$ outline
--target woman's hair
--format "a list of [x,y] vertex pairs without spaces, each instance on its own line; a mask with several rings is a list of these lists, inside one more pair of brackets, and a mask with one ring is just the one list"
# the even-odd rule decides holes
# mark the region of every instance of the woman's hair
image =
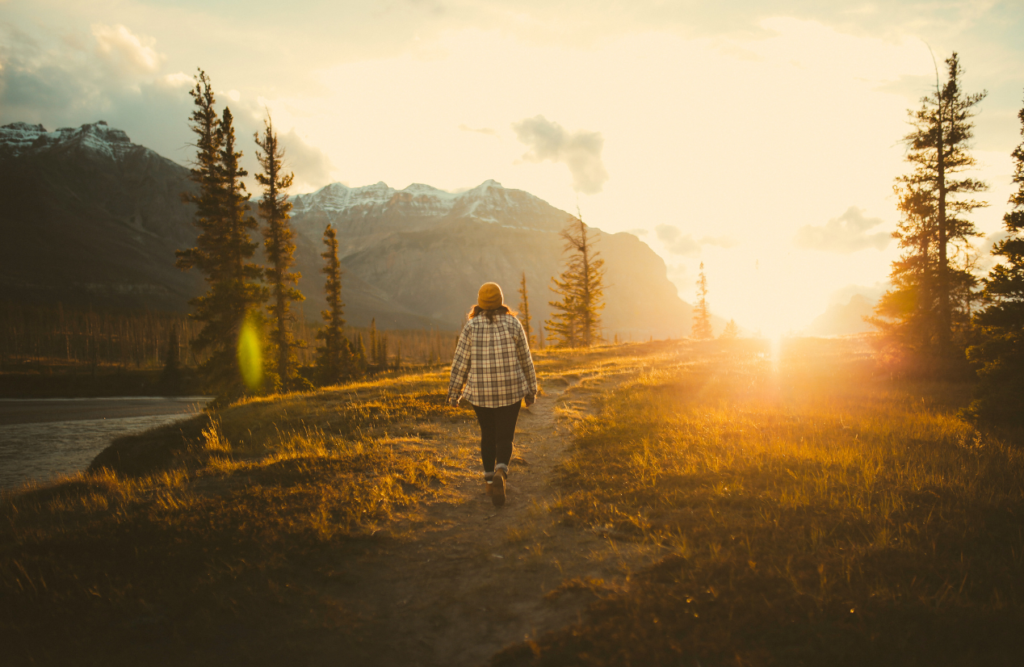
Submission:
[[487,310],[483,309],[478,305],[474,304],[472,308],[467,315],[467,319],[472,319],[483,313],[488,318],[489,322],[494,320],[495,315],[500,314],[508,314],[513,316],[517,316],[517,313],[504,304],[495,309],[491,309]]

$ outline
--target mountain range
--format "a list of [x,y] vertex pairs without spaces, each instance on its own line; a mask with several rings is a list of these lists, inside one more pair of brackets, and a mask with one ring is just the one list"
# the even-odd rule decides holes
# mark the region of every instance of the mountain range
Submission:
[[[15,196],[9,199],[0,220],[4,243],[0,252],[0,286],[9,297],[37,302],[186,311],[189,299],[205,290],[198,272],[181,272],[174,267],[174,251],[195,244],[192,209],[181,201],[180,193],[192,190],[188,169],[130,140],[126,134],[101,122],[49,131],[39,125],[16,123],[0,127],[0,178]],[[532,315],[537,322],[549,316],[550,280],[564,269],[563,243],[558,233],[573,217],[528,193],[490,181],[456,194],[418,183],[397,191],[384,183],[352,188],[335,182],[312,193],[293,195],[292,225],[296,232],[296,269],[303,275],[298,287],[308,298],[301,306],[306,317],[316,319],[324,304],[321,269],[322,235],[327,224],[334,224],[339,242],[346,321],[362,327],[373,318],[383,328],[459,328],[482,283],[491,279],[503,286],[506,303],[517,306],[520,277],[526,275]],[[634,338],[680,336],[689,333],[692,312],[667,277],[665,263],[632,233],[608,234],[591,227],[606,265],[604,335]]]

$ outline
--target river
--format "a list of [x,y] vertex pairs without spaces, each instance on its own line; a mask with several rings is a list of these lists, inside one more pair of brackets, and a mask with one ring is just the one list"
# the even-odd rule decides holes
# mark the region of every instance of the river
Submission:
[[98,453],[107,447],[114,438],[143,431],[177,421],[199,412],[211,398],[207,397],[164,398],[160,397],[118,397],[112,398],[58,399],[0,399],[0,489],[9,489],[30,481],[44,482],[58,475],[75,473],[84,470]]

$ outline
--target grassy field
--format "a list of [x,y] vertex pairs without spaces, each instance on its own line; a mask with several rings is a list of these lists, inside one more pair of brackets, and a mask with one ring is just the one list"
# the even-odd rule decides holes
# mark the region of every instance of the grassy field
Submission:
[[618,589],[590,581],[567,582],[564,588],[589,587],[599,596],[585,621],[504,652],[496,664],[677,665],[1020,665],[1024,651],[1024,456],[1021,437],[980,433],[954,413],[969,400],[969,387],[955,384],[895,383],[878,371],[866,348],[854,342],[806,340],[786,344],[773,355],[746,341],[710,344],[699,358],[647,373],[603,397],[600,413],[577,422],[574,445],[557,481],[564,495],[556,508],[566,525],[600,530],[620,540],[653,541],[667,552],[661,560]]
[[[451,500],[451,483],[476,472],[477,460],[473,439],[452,439],[446,427],[474,420],[471,409],[446,406],[447,371],[387,376],[310,393],[268,397],[235,404],[221,412],[119,440],[95,460],[92,471],[45,486],[0,493],[0,639],[6,664],[223,664],[227,663],[288,664],[296,656],[310,656],[318,636],[359,641],[358,610],[343,609],[317,589],[322,583],[360,577],[351,555],[398,538],[399,523],[420,504]],[[608,348],[585,354],[552,352],[536,355],[542,379],[595,365],[603,368],[632,366],[632,358]]]
[[[600,348],[586,353],[548,351],[536,356],[543,387],[565,388],[556,408],[569,435],[550,481],[552,501],[529,507],[530,516],[554,520],[561,540],[598,536],[609,544],[633,545],[650,556],[619,580],[570,576],[546,595],[551,604],[585,592],[590,603],[575,625],[543,628],[494,656],[494,665],[967,665],[1018,664],[1024,651],[1024,446],[1018,434],[981,433],[955,414],[970,399],[968,385],[897,382],[876,367],[863,341],[793,341],[774,351],[762,341],[673,341]],[[0,636],[5,664],[375,664],[360,610],[328,592],[356,587],[375,554],[423,539],[411,517],[424,507],[465,502],[458,485],[478,476],[471,410],[445,406],[446,372],[394,375],[305,394],[266,397],[115,443],[88,474],[0,495]],[[543,543],[529,543],[534,569],[544,560]],[[516,563],[504,561],[514,583]]]

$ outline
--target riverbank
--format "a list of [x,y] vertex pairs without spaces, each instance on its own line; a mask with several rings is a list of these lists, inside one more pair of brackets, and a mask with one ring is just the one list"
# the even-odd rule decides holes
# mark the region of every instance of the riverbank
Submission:
[[201,411],[210,397],[191,396],[174,398],[160,397],[139,397],[52,399],[0,399],[0,489],[11,489],[29,482],[44,484],[59,476],[84,472],[95,457],[115,439],[129,434],[142,432],[188,418]]
[[84,364],[65,364],[34,362],[24,362],[11,371],[12,364],[8,363],[4,372],[0,372],[0,398],[89,398],[143,396],[190,396],[202,394],[202,384],[194,369],[183,368],[172,384],[164,380],[162,370],[129,368],[113,365],[92,367]]

